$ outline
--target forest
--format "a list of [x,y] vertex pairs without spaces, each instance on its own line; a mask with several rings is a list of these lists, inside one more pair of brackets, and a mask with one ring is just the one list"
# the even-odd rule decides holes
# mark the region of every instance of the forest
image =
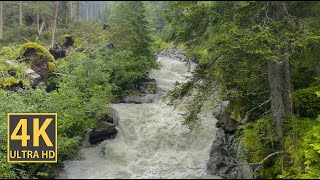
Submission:
[[[81,172],[80,164],[87,162],[79,160],[79,152],[93,153],[101,150],[106,158],[101,164],[83,164],[84,167],[102,169],[110,164],[124,169],[132,165],[131,154],[138,148],[128,145],[136,140],[134,135],[122,136],[126,133],[144,133],[139,146],[148,153],[137,155],[137,161],[147,159],[151,169],[144,168],[140,171],[125,172],[119,171],[120,175],[108,176],[108,172],[87,172],[93,176],[80,176],[85,178],[180,178],[217,176],[221,178],[316,179],[320,177],[320,59],[320,3],[316,1],[0,1],[0,178],[11,179],[58,178],[62,171],[69,173],[66,178],[76,177],[77,171],[72,171],[71,164]],[[58,114],[58,163],[7,163],[7,114],[11,112],[54,112]],[[97,145],[83,148],[89,133],[100,125],[102,120],[113,115],[113,108],[120,112],[120,121],[112,137]],[[216,123],[209,130],[200,130],[204,123],[202,116],[208,103],[210,108],[208,121]],[[125,99],[135,96],[145,90],[154,98],[150,102]],[[178,166],[185,158],[176,160],[178,154],[169,154],[175,152],[188,152],[187,172]],[[169,109],[180,104],[186,104],[183,113]],[[112,158],[108,159],[108,148],[116,148]],[[167,170],[161,173],[157,166],[152,170],[152,162]],[[198,147],[205,147],[196,161]],[[168,156],[173,158],[165,163],[159,160]],[[197,137],[184,139],[187,132]],[[189,72],[191,77],[186,77],[186,82],[175,77],[183,78]],[[187,150],[189,140],[193,150]],[[158,153],[147,156],[150,150]],[[191,72],[190,64],[197,66]],[[178,173],[169,173],[176,167]],[[180,123],[173,127],[165,124]],[[158,155],[159,162],[151,158]],[[147,88],[141,88],[141,84],[147,84]],[[129,120],[138,124],[131,124],[129,129]],[[202,168],[196,168],[198,161]],[[164,121],[152,120],[156,117]],[[122,159],[118,165],[116,158]],[[151,132],[144,132],[149,127]]]

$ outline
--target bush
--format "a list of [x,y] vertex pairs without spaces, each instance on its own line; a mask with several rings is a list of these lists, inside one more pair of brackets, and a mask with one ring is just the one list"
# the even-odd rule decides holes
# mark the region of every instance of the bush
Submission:
[[310,117],[314,118],[317,117],[318,114],[320,114],[320,98],[317,98],[317,96],[316,92],[320,90],[320,85],[316,85],[318,86],[313,86],[303,89],[298,90],[293,93],[293,100],[294,108],[296,113],[303,117]]

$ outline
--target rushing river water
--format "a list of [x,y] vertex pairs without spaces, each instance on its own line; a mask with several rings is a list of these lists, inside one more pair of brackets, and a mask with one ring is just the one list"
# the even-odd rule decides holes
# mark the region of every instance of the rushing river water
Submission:
[[206,167],[206,163],[209,158],[209,153],[215,134],[215,118],[203,116],[201,125],[192,131],[185,126],[181,124],[183,120],[183,102],[181,102],[181,108],[175,108],[166,104],[161,97],[167,93],[167,91],[173,89],[176,81],[183,83],[187,81],[185,77],[191,75],[187,70],[186,63],[164,57],[159,57],[158,62],[163,66],[158,70],[151,70],[149,77],[157,80],[159,91],[158,96],[154,96],[155,100],[151,103],[133,104],[124,103],[111,105],[118,111],[120,118],[119,125],[117,126],[118,132],[115,139],[106,140],[97,146],[91,147],[83,147],[80,151],[81,158],[74,160],[64,162],[64,171],[60,178],[196,178],[201,176],[205,176]]

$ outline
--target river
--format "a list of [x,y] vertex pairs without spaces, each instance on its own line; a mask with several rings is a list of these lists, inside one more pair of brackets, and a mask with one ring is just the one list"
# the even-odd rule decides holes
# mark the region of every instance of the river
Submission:
[[[181,101],[181,105],[177,108],[167,105],[166,101],[162,98],[167,92],[175,87],[175,82],[183,83],[186,82],[186,77],[191,76],[187,69],[186,63],[164,57],[158,57],[157,61],[161,64],[161,68],[157,70],[153,69],[148,77],[156,79],[159,90],[158,94],[154,95],[155,100],[151,103],[134,104],[126,103],[114,104],[111,106],[118,111],[120,119],[118,127],[118,133],[115,139],[106,140],[94,147],[82,147],[79,153],[79,157],[71,161],[65,161],[63,173],[59,178],[146,178],[150,179],[161,178],[196,178],[205,177],[206,163],[209,158],[209,153],[215,134],[216,129],[214,125],[216,121],[214,117],[203,115],[200,126],[191,131],[187,126],[182,125],[184,111],[186,101]],[[220,178],[212,176],[210,178]]]

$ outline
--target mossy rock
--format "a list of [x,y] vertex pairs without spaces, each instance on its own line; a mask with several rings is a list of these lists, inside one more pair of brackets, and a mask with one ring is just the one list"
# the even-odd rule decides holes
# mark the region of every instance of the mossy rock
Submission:
[[66,34],[64,35],[60,38],[60,42],[62,42],[62,46],[69,47],[74,45],[75,41],[72,35]]
[[23,88],[23,84],[21,80],[17,80],[16,78],[12,77],[9,77],[5,78],[3,81],[2,79],[2,83],[0,80],[0,87],[6,90],[10,90],[13,91],[20,87],[21,88]]
[[34,42],[30,42],[23,44],[21,47],[20,55],[20,59],[22,59],[27,63],[31,65],[31,69],[33,70],[42,77],[46,78],[56,71],[55,59],[54,58],[46,48]]

